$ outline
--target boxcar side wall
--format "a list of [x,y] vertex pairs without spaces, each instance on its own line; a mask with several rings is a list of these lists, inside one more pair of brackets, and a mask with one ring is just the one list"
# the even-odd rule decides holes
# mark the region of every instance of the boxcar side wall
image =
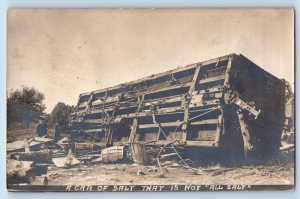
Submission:
[[[222,121],[222,113],[218,108],[221,102],[222,91],[221,88],[224,82],[227,65],[229,56],[222,57],[195,64],[138,80],[93,92],[81,94],[79,98],[76,110],[72,115],[72,130],[81,134],[88,133],[95,133],[104,140],[120,141],[121,140],[129,141],[133,126],[137,135],[138,141],[165,144],[168,142],[167,138],[178,140],[182,143],[191,146],[206,146],[215,147],[219,145],[219,137],[221,133],[220,124]],[[136,125],[133,125],[135,119]]]
[[284,119],[284,82],[263,70],[242,55],[231,54],[229,55],[194,64],[112,87],[82,94],[79,97],[75,112],[71,114],[72,119],[70,131],[76,135],[91,137],[107,146],[120,142],[125,143],[143,143],[147,145],[156,145],[163,146],[171,142],[189,147],[209,147],[226,149],[233,159],[244,156],[244,137],[241,131],[241,115],[236,113],[239,108],[239,104],[226,103],[225,94],[230,89],[237,92],[243,101],[261,110],[260,116],[256,119],[245,110],[242,111],[245,123],[248,126],[254,150],[265,156],[262,152],[269,154],[279,149],[281,135]]

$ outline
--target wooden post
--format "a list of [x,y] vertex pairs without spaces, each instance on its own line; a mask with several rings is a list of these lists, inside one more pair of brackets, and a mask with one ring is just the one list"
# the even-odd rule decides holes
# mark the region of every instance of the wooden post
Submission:
[[227,67],[225,76],[224,85],[225,87],[230,88],[229,80],[230,76],[230,74],[232,66],[232,57],[229,57]]
[[[187,132],[189,116],[189,107],[190,101],[187,101],[187,99],[183,99],[181,106],[184,106],[184,117],[182,127],[183,134],[182,135],[182,140],[184,143],[187,139]],[[198,78],[200,73],[201,65],[200,65],[196,67],[195,70],[193,78],[191,82],[187,97],[191,97],[193,92],[195,89]]]
[[223,130],[224,121],[223,108],[220,108],[221,113],[218,117],[218,121],[217,126],[215,140],[215,146],[219,146],[220,142],[220,137],[224,129]]
[[28,144],[28,140],[26,137],[24,140],[24,144],[25,152],[29,152],[28,153],[30,152],[29,142]]
[[248,126],[245,122],[243,114],[241,110],[239,109],[237,112],[237,114],[239,121],[242,135],[244,144],[244,148],[245,156],[247,152],[252,150],[253,149],[253,145],[251,143],[251,139]]
[[140,141],[140,134],[137,134],[138,123],[138,119],[136,117],[134,120],[133,118],[133,123],[131,129],[131,133],[129,139],[129,141],[131,149],[133,160],[138,164],[143,164],[141,165],[147,164],[147,156],[145,148],[145,145],[137,142]]
[[91,92],[90,97],[87,103],[86,110],[85,108],[85,113],[89,111],[92,104],[93,96],[94,96],[94,92]]
[[135,139],[137,132],[138,119],[136,118],[134,118],[133,121],[133,123],[131,127],[131,131],[129,139],[129,142],[132,143]]

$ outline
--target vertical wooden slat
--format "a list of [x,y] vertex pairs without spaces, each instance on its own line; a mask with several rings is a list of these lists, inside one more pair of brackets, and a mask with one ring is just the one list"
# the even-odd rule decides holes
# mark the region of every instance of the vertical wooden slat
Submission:
[[134,120],[133,118],[133,123],[131,129],[131,133],[129,139],[129,141],[133,158],[134,161],[138,164],[143,164],[141,165],[147,164],[147,156],[145,148],[145,145],[138,143],[139,140],[140,142],[141,136],[141,135],[137,133],[138,125],[138,120],[136,117]]
[[[182,137],[182,141],[184,141],[185,142],[187,138],[187,129],[189,117],[189,106],[190,102],[186,103],[185,99],[183,99],[182,104],[185,108],[184,113],[184,117],[182,127],[183,132]],[[193,78],[191,82],[190,87],[188,93],[188,94],[190,97],[195,89],[197,81],[198,78],[200,73],[201,65],[199,65],[195,70]]]
[[215,140],[215,146],[219,146],[220,142],[220,137],[224,129],[223,130],[224,121],[223,108],[220,109],[221,113],[218,117],[218,122],[216,131]]
[[229,80],[230,76],[230,74],[232,66],[232,57],[229,57],[226,71],[225,75],[224,86],[228,88],[230,88]]
[[89,99],[87,103],[87,105],[85,111],[85,112],[89,111],[91,106],[94,94],[92,91]]

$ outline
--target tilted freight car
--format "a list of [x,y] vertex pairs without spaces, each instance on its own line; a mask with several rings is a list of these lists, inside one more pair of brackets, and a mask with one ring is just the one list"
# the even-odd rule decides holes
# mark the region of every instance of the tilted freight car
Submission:
[[165,146],[169,144],[183,148],[202,149],[216,148],[228,155],[227,159],[234,159],[238,157],[253,157],[257,159],[269,157],[279,151],[281,134],[284,124],[285,82],[265,71],[242,55],[231,54],[225,56],[194,64],[150,76],[142,79],[87,93],[80,94],[77,106],[71,117],[70,128],[74,138],[89,139],[86,137],[92,137],[104,146],[110,146],[118,144],[129,144],[136,143],[155,146]]

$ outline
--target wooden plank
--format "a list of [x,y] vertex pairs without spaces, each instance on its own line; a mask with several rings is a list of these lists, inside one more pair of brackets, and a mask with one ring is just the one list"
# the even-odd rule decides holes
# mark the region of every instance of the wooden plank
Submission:
[[226,79],[225,78],[225,77],[223,74],[222,76],[218,76],[205,79],[203,79],[199,80],[199,84],[201,84],[217,81]]
[[94,95],[94,94],[92,91],[91,94],[86,106],[85,111],[86,112],[90,109]]
[[[218,119],[207,119],[209,120],[204,120],[192,122],[191,125],[201,125],[212,124],[216,124],[218,123]],[[160,123],[160,126],[163,127],[173,127],[171,126],[176,127],[183,123],[180,121],[176,121],[178,122],[170,122]],[[139,129],[154,128],[158,128],[159,126],[159,124],[140,124],[139,127]]]
[[138,124],[138,120],[136,117],[134,120],[133,118],[133,123],[131,128],[131,132],[130,135],[129,140],[131,151],[133,155],[133,160],[138,164],[146,164],[147,162],[147,155],[146,153],[144,144],[136,143],[133,142],[137,142],[140,140],[140,136],[137,132],[139,126]]
[[[113,143],[113,135],[115,130],[113,126],[109,125],[109,126],[106,137],[106,146],[111,146]],[[114,109],[111,116],[112,118],[115,117],[115,114],[118,109],[118,105],[120,100],[121,100],[121,96],[118,95],[117,97],[118,97],[117,105],[113,107],[115,108]]]
[[138,128],[140,129],[153,128],[158,128],[160,124],[161,128],[162,127],[179,126],[182,122],[165,122],[167,123],[153,124],[155,123],[149,124],[140,124]]
[[[249,131],[249,128],[244,119],[244,118],[243,114],[241,110],[238,110],[237,113],[240,125],[241,132],[243,140],[244,145],[244,149],[245,155],[246,157],[247,152],[252,150],[253,149],[253,145],[251,143],[251,139]],[[247,160],[247,157],[246,158]]]
[[157,105],[161,104],[175,102],[181,102],[182,100],[183,95],[176,95],[179,97],[173,97],[173,96],[165,98],[158,98],[154,100],[152,100],[148,102],[145,99],[145,104],[143,105],[148,106],[149,106],[153,104],[159,104]]
[[131,132],[129,138],[129,142],[133,142],[135,138],[137,133],[138,124],[138,120],[136,117],[134,120],[133,118],[133,123],[131,127]]
[[215,142],[216,141],[193,141],[189,140],[187,141],[186,142],[186,146],[196,146],[211,147],[216,147]]
[[192,94],[193,96],[196,95],[210,93],[217,92],[221,92],[223,90],[222,86],[216,86],[202,90],[194,91]]
[[220,104],[220,100],[216,99],[214,100],[209,100],[201,102],[193,103],[190,104],[190,107],[198,107],[210,105],[216,105]]
[[[106,100],[105,98],[105,103],[110,104],[108,103],[113,103],[118,101],[118,96],[116,95],[114,96],[107,96]],[[101,105],[103,104],[103,101],[99,99],[98,99],[92,102],[93,107],[94,106]]]
[[147,92],[141,93],[147,96],[148,95],[159,93],[166,91],[174,90],[177,89],[187,87],[190,85],[190,82],[188,82],[183,84],[171,86],[162,88],[154,91]]
[[208,120],[204,120],[191,122],[191,125],[213,125],[218,124],[218,119],[206,119]]
[[[173,145],[178,146],[178,145],[187,146],[193,146],[210,147],[216,147],[214,141],[196,141],[188,140],[184,142],[174,142]],[[161,140],[157,141],[154,141],[146,145],[151,145],[162,146],[166,145],[170,143],[170,141],[166,140]]]
[[97,133],[95,132],[100,133],[104,133],[104,130],[101,128],[96,128],[98,129],[93,129],[79,130],[75,129],[77,130],[72,130],[70,131],[76,132],[81,131],[79,132],[88,133]]

